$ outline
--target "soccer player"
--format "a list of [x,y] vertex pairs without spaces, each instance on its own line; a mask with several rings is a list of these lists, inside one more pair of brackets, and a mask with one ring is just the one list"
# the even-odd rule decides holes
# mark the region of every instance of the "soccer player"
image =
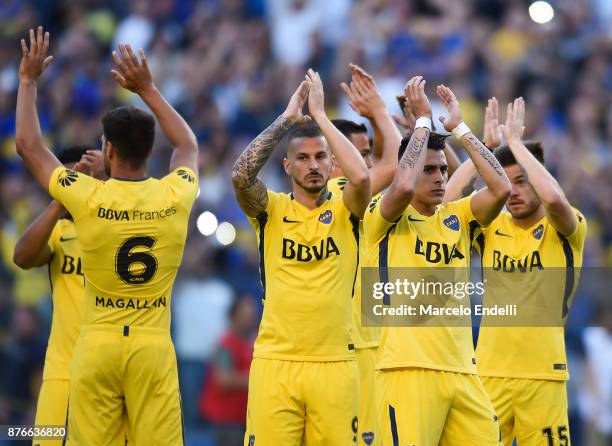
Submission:
[[[35,221],[29,226],[16,244],[13,260],[15,264],[24,269],[47,265],[52,290],[53,312],[51,331],[47,348],[42,383],[39,394],[35,422],[36,426],[53,426],[64,425],[67,419],[69,375],[75,344],[80,332],[83,313],[84,280],[81,249],[74,221],[59,202],[53,200]],[[104,178],[104,164],[101,151],[77,146],[62,150],[58,155],[58,159],[66,168],[89,172],[98,178]],[[44,446],[61,445],[63,439],[35,439],[33,444]]]
[[[363,117],[368,118],[374,130],[374,154],[373,154],[365,125],[346,120],[338,119],[332,120],[335,126],[347,137],[360,153],[369,170],[372,194],[376,195],[391,183],[398,163],[397,154],[402,137],[389,114],[372,76],[357,65],[350,64],[352,79],[350,86],[344,83],[340,86],[348,97],[350,106]],[[367,251],[363,229],[363,221],[359,222],[359,264],[352,301],[352,334],[359,373],[359,407],[357,429],[357,437],[360,444],[374,445],[379,443],[379,435],[376,427],[375,394],[375,360],[380,338],[380,327],[364,326],[361,316],[361,271]],[[347,180],[338,162],[332,173],[332,178],[328,183],[328,189],[334,193],[342,193]]]
[[[234,165],[232,178],[238,202],[255,228],[259,246],[261,279],[264,292],[264,310],[255,345],[250,374],[245,445],[281,445],[288,446],[313,445],[346,446],[354,441],[353,420],[357,410],[358,379],[351,330],[351,297],[357,269],[358,243],[358,223],[370,198],[370,180],[364,160],[344,135],[336,129],[325,114],[323,87],[318,74],[310,69],[284,112],[245,149]],[[281,139],[293,125],[298,125],[287,137],[288,144],[284,167],[292,182],[292,194],[268,191],[257,175]],[[328,191],[327,182],[334,165],[332,154],[341,165],[348,180],[341,197]],[[307,98],[310,117],[302,115],[302,108]],[[318,125],[308,124],[311,116]]]
[[[540,143],[521,141],[524,123],[524,100],[520,97],[508,106],[505,125],[501,126],[506,143],[494,151],[512,184],[512,191],[504,211],[487,227],[479,230],[475,243],[481,254],[485,278],[489,277],[485,290],[484,306],[488,307],[500,302],[513,302],[521,308],[534,306],[556,310],[560,324],[548,324],[546,316],[534,321],[542,325],[521,327],[509,320],[504,327],[483,317],[476,350],[478,371],[499,417],[504,445],[511,446],[515,438],[519,446],[569,445],[568,405],[565,382],[569,379],[564,341],[563,323],[567,316],[578,281],[578,271],[581,266],[587,226],[584,216],[571,206],[559,185],[544,166],[543,150]],[[486,110],[486,137],[492,147],[499,145],[497,100],[493,97]],[[449,184],[449,193],[457,196],[467,184],[473,168],[466,161],[460,170],[465,171]],[[524,275],[523,281],[515,275]]]
[[[401,142],[405,148],[392,184],[382,197],[371,204],[364,219],[365,233],[377,261],[381,280],[389,273],[389,267],[419,267],[434,271],[438,268],[456,268],[456,280],[468,281],[468,274],[471,234],[477,225],[487,225],[497,216],[510,192],[510,184],[499,164],[462,121],[459,104],[451,90],[442,85],[437,87],[437,94],[450,113],[450,117],[441,119],[446,130],[456,135],[484,178],[487,187],[468,198],[442,205],[447,177],[447,166],[444,154],[444,137],[431,132],[431,108],[424,90],[425,81],[418,75],[406,84],[405,93],[412,112],[417,119],[410,141]],[[455,325],[451,321],[434,326],[383,326],[377,361],[377,384],[379,420],[383,445],[415,445],[424,446],[447,445],[498,445],[499,431],[493,408],[483,387],[476,374],[471,327]]]
[[84,322],[75,348],[70,377],[68,444],[72,446],[123,444],[125,420],[135,445],[182,445],[182,422],[176,358],[170,335],[170,303],[172,287],[181,259],[186,237],[188,217],[198,189],[197,162],[198,149],[194,134],[182,118],[164,99],[155,86],[142,49],[138,58],[129,45],[122,45],[112,54],[117,67],[111,71],[116,81],[124,88],[138,94],[153,112],[174,150],[170,165],[171,173],[159,180],[146,175],[146,160],[150,156],[154,140],[155,120],[150,114],[133,107],[120,107],[107,112],[102,119],[103,132],[102,141],[105,164],[111,179],[104,182],[64,168],[43,142],[36,110],[36,81],[52,59],[48,56],[49,36],[40,26],[36,33],[30,29],[30,47],[21,41],[23,55],[19,71],[16,141],[18,153],[38,181],[73,217],[81,246],[85,279]]

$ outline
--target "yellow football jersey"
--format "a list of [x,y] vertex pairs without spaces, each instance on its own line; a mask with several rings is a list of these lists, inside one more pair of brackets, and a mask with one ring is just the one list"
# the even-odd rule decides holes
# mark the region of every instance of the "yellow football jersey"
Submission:
[[56,224],[49,238],[48,245],[52,254],[51,260],[48,266],[50,283],[52,290],[53,312],[51,330],[47,348],[43,375],[43,379],[69,379],[69,374],[75,344],[80,332],[83,314],[84,290],[84,278],[81,248],[74,223],[68,219],[60,219]]
[[85,285],[84,324],[102,324],[147,326],[170,330],[170,303],[172,287],[181,259],[186,238],[189,213],[198,191],[198,178],[192,171],[184,167],[176,169],[162,179],[148,178],[136,181],[123,180],[112,178],[107,181],[102,181],[58,166],[51,175],[49,189],[51,196],[63,204],[73,217],[81,244]]
[[[478,224],[471,211],[470,196],[461,200],[438,206],[433,216],[420,215],[412,206],[408,206],[402,215],[394,222],[387,222],[380,213],[380,199],[372,200],[364,219],[365,235],[370,247],[369,260],[371,265],[379,268],[381,280],[390,282],[394,280],[387,276],[388,268],[409,267],[429,271],[436,268],[459,268],[453,277],[455,281],[467,281],[469,277],[470,247],[470,238]],[[476,373],[470,319],[430,327],[416,326],[383,326],[377,361],[377,369],[415,367],[466,373]]]
[[[363,327],[361,321],[361,268],[365,263],[366,254],[368,253],[363,227],[363,220],[359,220],[359,263],[352,302],[352,335],[355,346],[358,349],[378,347],[380,338],[380,327]],[[341,197],[345,186],[348,180],[344,177],[338,177],[328,180],[328,187],[329,191]]]
[[329,192],[326,201],[315,209],[309,209],[293,199],[292,194],[276,193],[268,190],[268,206],[257,218],[249,218],[256,231],[259,249],[261,280],[264,292],[264,306],[262,318],[254,348],[254,357],[273,359],[308,361],[332,361],[354,359],[354,345],[351,339],[351,298],[357,270],[358,242],[358,221],[345,206],[342,198]]
[[562,380],[569,379],[565,349],[563,322],[567,316],[578,282],[587,227],[585,218],[579,211],[574,209],[577,216],[577,228],[571,236],[566,237],[558,233],[545,216],[530,228],[523,229],[513,224],[511,213],[504,211],[486,228],[479,229],[475,241],[475,247],[481,252],[484,278],[489,277],[485,290],[484,307],[512,302],[518,306],[519,318],[523,308],[529,306],[541,311],[556,311],[559,325],[537,326],[546,324],[547,316],[527,321],[534,325],[518,326],[522,319],[517,322],[509,321],[508,326],[490,326],[495,324],[483,316],[477,347],[478,373],[483,376]]

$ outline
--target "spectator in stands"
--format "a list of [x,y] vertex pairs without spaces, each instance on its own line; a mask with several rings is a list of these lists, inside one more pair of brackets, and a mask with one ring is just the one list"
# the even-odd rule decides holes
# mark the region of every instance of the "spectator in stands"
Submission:
[[256,307],[252,296],[244,294],[238,296],[232,305],[229,313],[230,325],[228,331],[222,336],[210,371],[200,396],[200,412],[204,418],[214,423],[214,429],[217,445],[230,446],[241,446],[244,441],[244,437],[247,403],[247,393],[249,373],[253,350],[253,336],[256,325]]

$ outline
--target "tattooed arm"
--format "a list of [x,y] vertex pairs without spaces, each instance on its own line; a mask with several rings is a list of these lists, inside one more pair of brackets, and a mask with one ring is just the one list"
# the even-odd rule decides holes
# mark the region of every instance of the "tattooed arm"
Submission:
[[[444,203],[458,200],[471,194],[474,190],[475,183],[478,177],[478,173],[471,159],[469,158],[459,166],[452,176],[449,174],[449,181],[447,185],[444,199]],[[500,145],[501,141],[499,121],[498,104],[498,100],[494,97],[489,99],[485,110],[484,121],[484,134],[482,142],[488,149],[492,151]]]
[[293,95],[285,112],[280,116],[267,128],[251,142],[241,154],[233,166],[232,175],[232,181],[239,205],[248,216],[255,217],[267,208],[268,201],[267,190],[264,183],[257,176],[279,142],[293,124],[307,122],[310,118],[302,114],[302,109],[308,93],[308,85],[303,81]]
[[[425,162],[430,130],[424,127],[419,127],[414,130],[400,161],[391,185],[382,199],[380,206],[381,214],[385,220],[393,223],[404,211],[413,198],[419,178],[423,171]],[[414,116],[431,118],[431,108],[424,90],[425,81],[420,77],[414,77],[406,84],[405,91],[408,102]],[[407,144],[404,139],[401,144]]]
[[[481,225],[486,226],[499,214],[510,194],[511,186],[506,174],[493,154],[473,133],[469,132],[460,137],[461,143],[468,154],[478,173],[484,180],[486,186],[471,197],[471,211]],[[437,87],[438,96],[447,108],[450,115],[448,119],[440,118],[447,131],[452,131],[461,123],[461,119],[459,103],[451,90],[443,85]]]
[[550,222],[557,231],[566,236],[573,234],[577,225],[577,217],[559,184],[547,170],[529,151],[521,141],[522,131],[524,123],[524,102],[523,98],[516,98],[513,104],[509,104],[506,119],[506,123],[503,127],[504,134],[508,145],[523,172],[524,180],[529,182],[541,201]]

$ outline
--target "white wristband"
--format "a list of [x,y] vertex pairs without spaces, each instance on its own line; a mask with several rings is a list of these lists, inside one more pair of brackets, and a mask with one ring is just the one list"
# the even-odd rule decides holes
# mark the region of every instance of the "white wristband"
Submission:
[[459,138],[460,138],[466,134],[471,132],[471,131],[467,125],[462,121],[461,123],[452,130],[452,133]]
[[431,132],[432,126],[431,118],[427,117],[419,117],[416,121],[415,125],[415,129],[421,127],[429,129]]

